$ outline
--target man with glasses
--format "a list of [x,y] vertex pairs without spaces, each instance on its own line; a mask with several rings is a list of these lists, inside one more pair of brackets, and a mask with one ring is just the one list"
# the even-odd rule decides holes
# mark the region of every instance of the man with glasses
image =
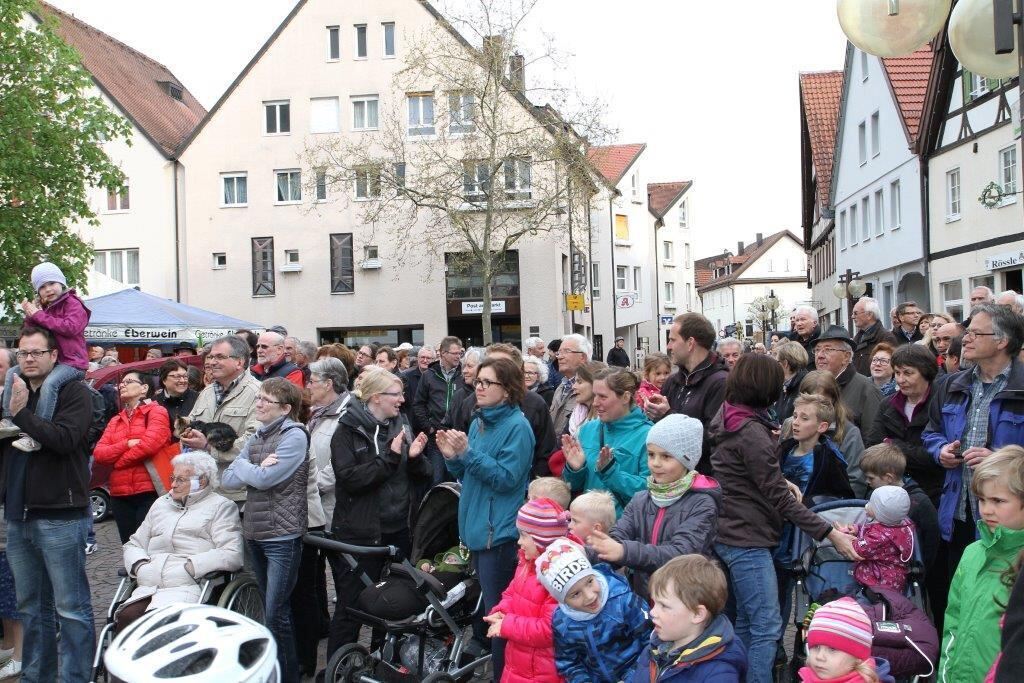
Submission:
[[846,409],[848,417],[863,433],[872,428],[881,406],[883,396],[870,378],[858,373],[852,365],[854,342],[843,327],[834,325],[824,331],[812,344],[813,359],[817,370],[830,372],[835,378],[840,387],[842,401]]
[[424,429],[419,426],[413,407],[420,380],[424,373],[428,371],[429,367],[435,360],[434,350],[425,344],[416,351],[416,364],[408,369],[400,373],[405,389],[405,400],[404,407],[407,407],[409,420],[414,433],[418,433]]
[[885,329],[881,321],[881,310],[877,300],[871,297],[863,296],[853,305],[852,316],[854,326],[857,330],[854,340],[854,357],[853,364],[858,373],[866,377],[870,377],[871,355],[876,345],[883,342],[888,343],[895,347],[899,345],[895,336]]
[[550,413],[554,427],[554,432],[556,436],[566,433],[570,416],[577,405],[574,384],[577,369],[591,360],[592,348],[590,341],[580,334],[570,334],[562,337],[556,356],[558,363],[558,369],[563,377],[554,392],[550,409]]
[[964,359],[974,363],[973,369],[950,376],[948,380],[935,383],[929,406],[929,422],[922,436],[925,446],[937,464],[947,470],[938,512],[940,529],[947,551],[946,564],[951,576],[959,562],[964,550],[976,537],[975,522],[980,519],[977,499],[970,490],[973,469],[994,451],[1006,445],[1024,444],[1024,364],[1017,358],[1024,342],[1024,320],[1006,308],[993,304],[983,304],[972,309],[970,323],[962,341]]
[[[16,357],[20,370],[11,387],[10,407],[14,423],[42,446],[30,454],[13,448],[10,439],[1,440],[3,456],[0,493],[3,497],[7,527],[7,556],[13,574],[18,606],[24,629],[22,680],[59,680],[65,682],[89,680],[95,637],[90,591],[85,569],[85,549],[91,517],[87,439],[92,420],[92,400],[87,388],[77,380],[67,383],[59,391],[52,420],[41,419],[34,413],[42,385],[58,360],[54,338],[48,330],[29,326],[22,329],[18,342]],[[58,643],[56,626],[59,622],[61,636]]]
[[302,370],[286,356],[286,338],[277,332],[268,331],[259,335],[256,348],[257,362],[250,371],[256,379],[262,381],[271,377],[283,377],[300,389],[304,388],[304,380]]
[[918,328],[922,312],[916,302],[910,301],[899,304],[896,309],[895,318],[899,324],[894,326],[892,331],[896,338],[898,345],[902,345],[908,343],[915,343],[924,337]]
[[[220,474],[228,467],[251,436],[259,426],[254,407],[260,390],[260,381],[246,370],[246,361],[249,355],[249,347],[245,339],[232,335],[215,340],[206,359],[213,381],[201,391],[189,415],[190,420],[225,423],[233,428],[238,436],[228,451],[221,451],[208,442],[204,434],[194,429],[183,434],[180,439],[182,446],[196,450],[206,450],[217,460]],[[245,501],[246,490],[224,490],[222,486],[217,492],[241,504]]]
[[433,484],[441,483],[447,476],[447,470],[444,464],[444,458],[436,444],[435,437],[436,432],[447,427],[446,421],[453,406],[453,396],[458,385],[462,381],[461,362],[463,346],[459,337],[449,336],[441,340],[439,359],[429,365],[428,369],[421,374],[413,403],[413,413],[418,429],[426,433],[429,439],[426,449],[426,453],[434,467]]

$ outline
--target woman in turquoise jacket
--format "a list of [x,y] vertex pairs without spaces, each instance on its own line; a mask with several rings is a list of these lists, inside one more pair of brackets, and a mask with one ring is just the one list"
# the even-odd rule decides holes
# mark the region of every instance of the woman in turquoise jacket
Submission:
[[[474,385],[478,408],[470,425],[468,435],[457,430],[437,431],[437,442],[449,472],[462,483],[459,505],[459,531],[462,542],[469,548],[479,580],[486,614],[500,601],[502,592],[510,582],[516,570],[518,532],[515,518],[524,501],[532,465],[535,441],[531,427],[519,407],[526,391],[521,367],[507,358],[489,358],[479,365]],[[491,643],[495,680],[500,680],[504,661],[504,640],[495,637]]]
[[562,475],[575,494],[591,490],[606,490],[613,494],[618,516],[637,491],[646,490],[649,471],[647,466],[646,447],[647,433],[653,425],[635,404],[634,397],[640,382],[633,373],[619,369],[605,369],[596,374],[593,382],[594,406],[598,419],[587,422],[579,429],[578,440],[563,435],[563,448],[566,464]]

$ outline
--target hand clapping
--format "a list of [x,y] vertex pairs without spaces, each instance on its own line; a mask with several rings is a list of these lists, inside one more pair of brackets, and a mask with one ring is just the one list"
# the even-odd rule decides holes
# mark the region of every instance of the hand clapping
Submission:
[[585,465],[585,455],[578,440],[567,434],[562,435],[562,449],[567,465],[573,470],[581,470]]
[[435,435],[438,447],[445,459],[454,459],[462,456],[468,448],[468,438],[466,434],[457,430],[438,430]]

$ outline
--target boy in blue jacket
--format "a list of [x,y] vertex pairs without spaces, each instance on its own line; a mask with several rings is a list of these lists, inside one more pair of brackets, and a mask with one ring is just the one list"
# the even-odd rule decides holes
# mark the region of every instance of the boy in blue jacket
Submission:
[[565,537],[554,541],[535,561],[536,574],[541,583],[560,604],[552,618],[556,668],[568,683],[617,683],[628,676],[647,641],[651,630],[645,603],[631,591],[625,580],[603,564],[591,566],[583,547]]
[[726,577],[717,562],[702,555],[691,554],[675,557],[654,573],[649,585],[654,604],[651,612],[654,628],[650,643],[641,656],[630,680],[634,683],[714,681],[718,683],[738,683],[746,678],[747,662],[746,650],[734,633],[732,625],[723,613],[728,594]]

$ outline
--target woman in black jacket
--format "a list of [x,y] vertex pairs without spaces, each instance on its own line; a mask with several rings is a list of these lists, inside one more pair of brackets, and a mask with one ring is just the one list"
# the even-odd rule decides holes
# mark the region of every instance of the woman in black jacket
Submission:
[[189,367],[182,361],[173,358],[168,360],[160,367],[159,378],[161,389],[153,397],[156,402],[165,408],[168,414],[172,433],[172,438],[176,443],[177,437],[173,436],[176,420],[180,417],[189,415],[198,396],[198,392],[189,387]]
[[[336,503],[332,520],[332,534],[334,539],[358,545],[397,546],[407,557],[411,546],[409,523],[417,484],[432,479],[433,472],[429,460],[421,456],[428,439],[422,432],[413,440],[411,430],[401,413],[404,395],[402,379],[384,368],[368,367],[362,371],[359,388],[350,393],[354,397],[341,417],[331,441],[331,458],[336,480]],[[352,605],[363,588],[359,574],[352,571],[345,561],[332,562],[338,603],[330,625],[328,657],[338,648],[358,639],[360,625],[345,614],[345,604]],[[360,558],[360,567],[375,581],[379,579],[385,560],[377,558]]]

